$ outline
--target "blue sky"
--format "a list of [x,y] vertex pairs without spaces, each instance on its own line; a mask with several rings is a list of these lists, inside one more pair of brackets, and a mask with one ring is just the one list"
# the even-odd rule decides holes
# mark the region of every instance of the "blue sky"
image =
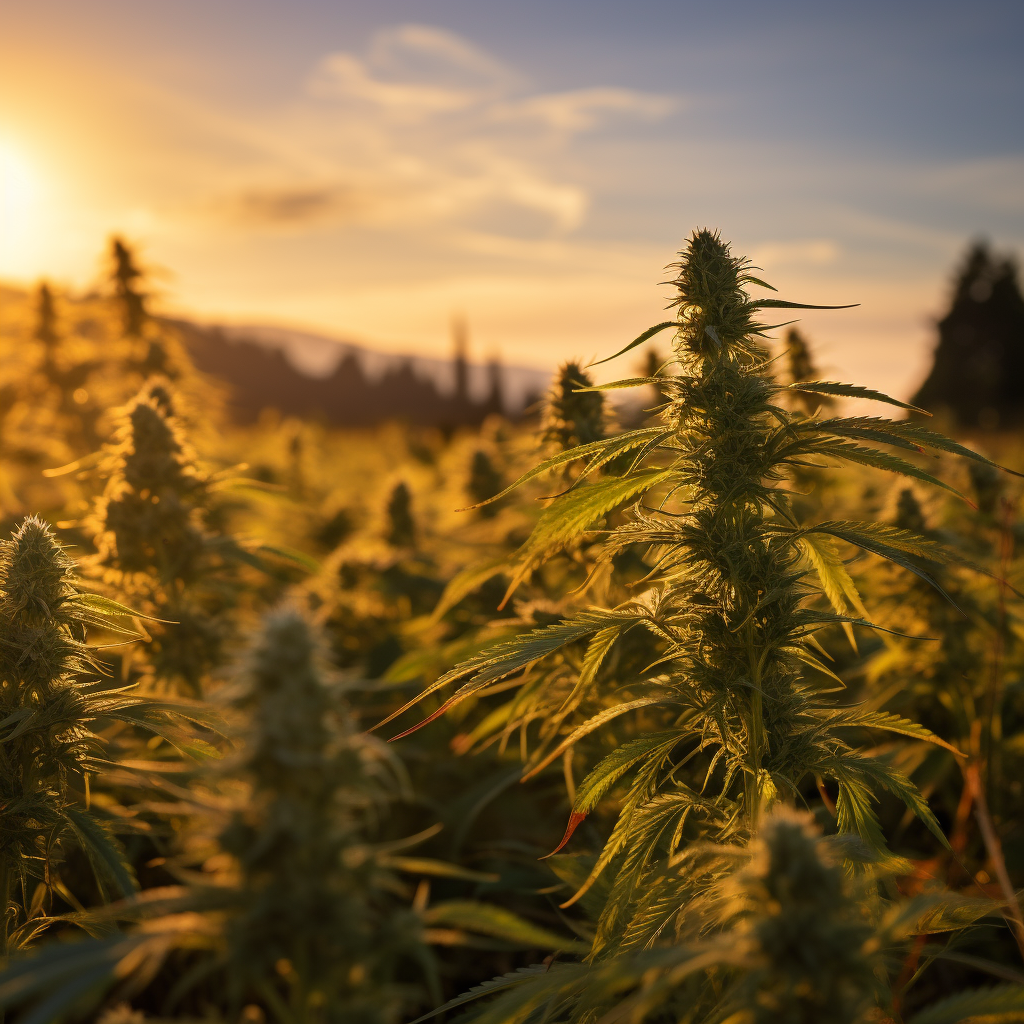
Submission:
[[906,392],[921,375],[952,266],[973,236],[1019,252],[1024,241],[1024,5],[1018,3],[795,3],[415,2],[329,3],[322,0],[180,0],[176,3],[45,0],[5,11],[0,43],[0,165],[7,168],[8,241],[0,244],[0,274],[27,281],[44,272],[76,285],[91,279],[105,234],[118,229],[137,241],[151,263],[169,268],[165,302],[207,317],[295,324],[389,347],[444,353],[450,316],[465,313],[480,351],[535,365],[605,352],[658,316],[666,295],[661,270],[693,225],[716,225],[790,296],[807,301],[860,301],[857,311],[811,315],[805,324],[830,371]]

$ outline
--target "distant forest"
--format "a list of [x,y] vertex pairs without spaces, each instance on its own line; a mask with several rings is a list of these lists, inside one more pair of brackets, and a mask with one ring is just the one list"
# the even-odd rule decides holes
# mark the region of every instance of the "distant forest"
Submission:
[[[455,388],[446,394],[433,379],[417,373],[410,361],[398,363],[377,378],[368,374],[358,356],[347,352],[331,375],[319,379],[299,372],[280,349],[271,349],[252,340],[228,338],[221,329],[202,327],[186,321],[174,321],[192,360],[199,370],[229,385],[229,408],[235,421],[253,423],[264,409],[274,408],[283,414],[323,420],[337,426],[368,427],[397,418],[413,425],[451,427],[478,425],[491,415],[498,414],[514,418],[521,412],[507,401],[501,364],[495,360],[488,365],[489,392],[479,401],[469,393],[469,367],[464,346],[457,339],[453,356]],[[538,396],[525,402],[528,409]]]

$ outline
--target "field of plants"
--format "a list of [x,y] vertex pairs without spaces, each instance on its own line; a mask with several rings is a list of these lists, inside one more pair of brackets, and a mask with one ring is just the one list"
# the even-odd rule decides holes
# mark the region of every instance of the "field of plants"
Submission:
[[[494,417],[477,430],[340,430],[266,414],[255,427],[232,426],[218,385],[196,373],[172,327],[156,316],[131,250],[113,243],[106,290],[88,296],[4,291],[0,317],[0,799],[0,1021],[396,1024],[429,1020],[486,1024],[828,1024],[1024,1021],[1024,586],[1023,449],[1008,433],[954,439],[923,412],[870,387],[818,380],[812,346],[788,324],[803,306],[778,296],[716,233],[697,230],[679,253],[672,311],[618,353],[624,379],[597,388],[581,363],[562,367],[541,410],[515,424]],[[612,404],[609,390],[634,388],[634,404]]]

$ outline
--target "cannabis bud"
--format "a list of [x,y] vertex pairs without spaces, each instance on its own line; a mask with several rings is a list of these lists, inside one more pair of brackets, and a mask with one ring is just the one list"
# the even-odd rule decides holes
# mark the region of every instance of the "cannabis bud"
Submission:
[[579,389],[591,387],[593,382],[578,363],[571,361],[562,365],[549,395],[543,440],[555,442],[564,450],[603,439],[606,427],[604,409],[604,398],[600,392],[586,392]]
[[48,525],[34,515],[25,519],[10,541],[3,542],[0,555],[0,628],[4,637],[0,649],[0,670],[8,682],[21,681],[33,691],[48,689],[69,672],[82,668],[86,654],[83,626],[65,602],[77,595],[74,579],[74,563],[64,552]]

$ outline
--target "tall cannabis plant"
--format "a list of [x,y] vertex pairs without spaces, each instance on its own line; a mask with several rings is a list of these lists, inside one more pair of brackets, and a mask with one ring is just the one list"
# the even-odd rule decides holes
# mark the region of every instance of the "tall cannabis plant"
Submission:
[[171,383],[156,377],[122,410],[113,440],[98,455],[98,470],[107,482],[86,525],[94,535],[97,555],[92,567],[105,584],[154,616],[152,641],[143,653],[153,676],[163,683],[198,695],[208,672],[222,660],[224,643],[231,630],[229,611],[238,598],[237,564],[242,561],[262,565],[255,550],[247,550],[235,538],[220,531],[214,517],[218,492],[237,482],[225,474],[211,475],[201,467],[175,411],[179,400]]
[[54,893],[73,907],[89,895],[69,893],[60,869],[70,850],[83,851],[92,866],[100,895],[131,893],[135,884],[112,829],[113,815],[90,808],[89,777],[111,768],[110,751],[99,730],[115,721],[180,741],[183,734],[172,718],[176,713],[203,720],[206,713],[108,688],[98,676],[98,666],[85,641],[90,625],[125,634],[132,610],[81,590],[74,566],[46,524],[30,516],[0,548],[0,790],[4,807],[0,829],[0,896],[4,907],[0,927],[0,955],[25,946],[50,923],[47,915]]
[[[513,698],[498,728],[544,731],[555,717],[561,733],[531,756],[528,776],[575,748],[591,770],[576,788],[563,849],[581,822],[617,792],[615,822],[566,907],[590,894],[597,901],[593,961],[655,943],[700,890],[701,882],[671,870],[680,851],[699,839],[741,844],[756,834],[763,814],[776,803],[810,799],[835,810],[839,830],[854,832],[881,855],[887,848],[873,805],[881,789],[904,801],[942,844],[942,832],[925,800],[902,771],[852,745],[857,732],[869,727],[942,744],[929,730],[896,716],[840,703],[816,633],[833,626],[869,625],[836,542],[877,554],[931,580],[913,558],[954,559],[939,543],[894,526],[845,520],[802,525],[794,516],[785,480],[793,468],[837,460],[875,467],[947,487],[895,450],[918,454],[928,447],[989,461],[916,423],[864,416],[816,418],[788,410],[783,399],[792,393],[868,399],[909,408],[875,390],[831,382],[778,383],[762,340],[769,329],[759,318],[764,309],[827,308],[747,295],[749,286],[766,287],[716,234],[694,231],[677,265],[677,317],[649,329],[621,352],[627,352],[662,331],[674,331],[675,374],[665,377],[628,379],[606,387],[659,385],[670,400],[661,423],[585,444],[552,457],[519,482],[579,459],[588,460],[572,488],[552,501],[513,566],[513,588],[545,559],[598,525],[611,510],[633,500],[632,513],[603,541],[606,559],[640,545],[651,568],[641,593],[617,607],[593,607],[486,651],[443,676],[424,695],[461,680],[463,685],[428,720],[470,697],[485,696],[499,680],[518,675],[526,698]],[[582,645],[575,687],[553,708],[544,688],[544,660],[572,644]],[[625,674],[611,652],[629,649],[626,634],[638,627],[648,632],[645,659]],[[594,473],[632,452],[629,470],[594,479]]]

